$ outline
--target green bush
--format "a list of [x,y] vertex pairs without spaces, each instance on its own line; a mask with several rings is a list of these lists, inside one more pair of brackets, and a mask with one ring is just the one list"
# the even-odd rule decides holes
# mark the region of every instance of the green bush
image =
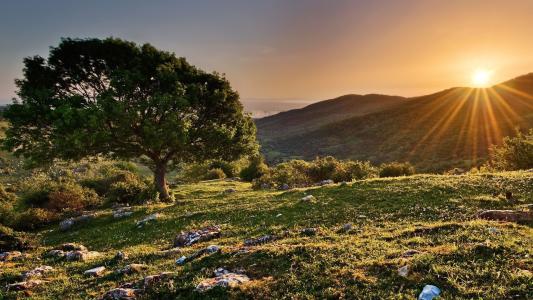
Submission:
[[122,180],[112,183],[107,194],[108,200],[114,202],[132,204],[141,204],[152,201],[156,201],[158,198],[158,193],[153,185],[144,181],[137,177],[126,176]]
[[6,225],[7,226],[12,223],[15,217],[15,214],[13,204],[10,202],[0,202],[0,224]]
[[498,170],[524,170],[533,168],[533,127],[527,134],[517,131],[515,137],[505,137],[501,146],[495,146],[491,148],[490,161],[490,166]]
[[226,178],[226,174],[225,173],[222,169],[218,168],[214,168],[207,171],[208,172],[204,175],[204,179],[209,180],[223,179]]
[[241,179],[248,182],[252,182],[255,179],[259,178],[263,176],[269,172],[269,168],[268,167],[264,162],[264,161],[263,157],[258,155],[251,158],[247,166],[242,169],[239,175],[240,175]]
[[383,164],[380,166],[379,177],[390,177],[407,176],[412,175],[415,173],[415,169],[411,164],[407,162],[403,163],[399,162],[390,162],[392,163],[387,163]]
[[34,230],[40,228],[54,222],[61,220],[61,215],[57,213],[53,212],[40,208],[30,208],[18,214],[17,214],[10,225],[14,229],[23,231],[28,230]]
[[7,191],[6,190],[3,185],[0,185],[0,202],[14,202],[16,199],[16,195]]
[[42,185],[38,185],[34,187],[23,196],[23,202],[30,207],[36,207],[58,212],[67,211],[75,211],[91,207],[95,207],[103,203],[101,199],[93,190],[81,186],[74,182],[56,182],[50,181]]
[[340,180],[336,181],[346,181],[357,180],[375,177],[378,175],[378,171],[376,167],[372,166],[369,161],[348,161],[344,163],[343,169],[348,173],[348,179]]
[[221,169],[225,175],[225,177],[235,177],[237,174],[237,169],[235,165],[229,162],[217,160],[216,161],[212,161],[208,166],[208,172],[213,169]]
[[10,228],[0,224],[0,252],[11,251],[21,251],[30,249],[35,248],[35,240],[27,233],[17,232]]

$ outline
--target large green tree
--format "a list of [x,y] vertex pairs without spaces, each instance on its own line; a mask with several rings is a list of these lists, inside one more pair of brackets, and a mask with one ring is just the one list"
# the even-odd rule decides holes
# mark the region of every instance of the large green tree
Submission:
[[154,182],[163,200],[169,198],[165,177],[168,168],[173,164],[214,159],[231,160],[256,151],[255,127],[250,117],[244,114],[238,93],[232,89],[228,81],[221,74],[204,72],[171,53],[159,50],[148,44],[141,45],[114,38],[102,39],[63,39],[57,47],[51,48],[48,59],[39,56],[29,57],[24,60],[23,78],[17,81],[19,99],[14,102],[4,114],[10,123],[4,147],[37,163],[49,162],[55,159],[77,160],[87,157],[100,155],[123,159],[143,157],[149,159],[154,173]]

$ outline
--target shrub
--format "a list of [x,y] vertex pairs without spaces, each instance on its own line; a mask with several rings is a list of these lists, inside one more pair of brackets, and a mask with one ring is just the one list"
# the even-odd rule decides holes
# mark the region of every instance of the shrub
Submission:
[[0,225],[0,252],[11,251],[15,250],[20,251],[31,249],[35,247],[35,242],[33,238],[29,234],[25,233],[17,232],[6,226]]
[[378,176],[378,170],[367,161],[348,161],[344,163],[344,168],[349,175],[350,180],[342,180],[345,181],[350,181],[356,179],[356,180],[370,178]]
[[0,185],[0,202],[12,202],[16,200],[16,195],[7,191],[6,190],[3,185]]
[[533,168],[533,128],[526,134],[525,134],[517,130],[515,137],[505,137],[501,146],[494,146],[491,148],[490,163],[493,168],[500,170],[524,170]]
[[292,187],[304,186],[309,185],[312,181],[308,175],[309,163],[302,160],[293,160],[278,164],[272,171],[271,176],[270,176],[273,183],[279,186],[283,184],[287,184]]
[[407,176],[412,175],[415,173],[415,169],[411,164],[407,162],[403,163],[399,162],[390,162],[392,163],[387,163],[383,164],[380,166],[379,177],[390,177]]
[[253,180],[261,177],[269,172],[269,168],[268,167],[264,162],[264,161],[263,157],[258,155],[251,158],[248,165],[242,169],[239,175],[244,181],[252,182]]
[[11,224],[15,217],[14,208],[12,203],[10,202],[0,202],[0,224],[7,225]]
[[53,182],[51,181],[41,186],[36,186],[23,197],[23,201],[29,206],[43,208],[49,210],[58,212],[65,211],[70,211],[83,209],[89,207],[93,207],[102,203],[101,199],[93,190],[83,187],[76,183],[72,182]]
[[107,194],[108,200],[115,202],[133,204],[142,204],[151,201],[155,201],[159,198],[158,193],[153,185],[142,180],[138,176],[130,177],[132,176],[127,176],[120,180],[112,183]]
[[308,168],[307,172],[310,179],[314,182],[318,182],[324,180],[330,179],[334,180],[334,177],[341,177],[340,181],[346,180],[348,181],[351,179],[346,179],[345,173],[343,169],[342,163],[332,156],[328,156],[323,158],[316,158],[315,160],[308,164]]
[[57,221],[60,219],[60,215],[56,213],[48,211],[44,209],[38,208],[29,208],[15,217],[12,223],[12,227],[17,230],[34,230],[36,229]]
[[218,168],[213,168],[215,169],[211,169],[205,174],[204,179],[209,180],[221,179],[226,178],[226,174],[225,173],[222,169]]
[[[229,162],[217,160],[216,161],[212,161],[208,166],[208,173],[213,169],[218,169],[222,170],[225,175],[223,178],[230,177],[235,177],[237,174],[237,167],[233,164]],[[209,174],[206,174],[206,178],[207,176]]]

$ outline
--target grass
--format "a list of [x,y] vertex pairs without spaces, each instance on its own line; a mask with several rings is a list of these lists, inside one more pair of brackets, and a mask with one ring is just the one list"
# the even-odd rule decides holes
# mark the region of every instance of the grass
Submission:
[[[475,214],[484,209],[521,209],[525,204],[533,203],[533,172],[513,172],[496,174],[451,176],[421,175],[389,179],[374,179],[358,181],[346,186],[337,185],[287,191],[253,191],[248,183],[220,181],[183,185],[173,190],[181,199],[174,205],[158,204],[134,207],[135,215],[119,220],[113,219],[110,210],[103,210],[95,220],[63,234],[54,226],[38,233],[43,246],[29,253],[32,257],[23,261],[6,263],[0,270],[0,286],[16,281],[21,272],[45,264],[52,266],[57,270],[44,278],[51,281],[28,294],[0,291],[0,298],[30,297],[36,299],[58,299],[97,298],[106,291],[123,283],[141,279],[145,276],[167,271],[177,272],[174,288],[160,290],[144,297],[180,299],[210,298],[303,299],[414,299],[426,283],[442,288],[442,299],[533,299],[533,224],[499,223],[475,219]],[[157,251],[171,247],[174,236],[181,231],[196,229],[207,225],[220,225],[223,233],[221,238],[182,249],[184,256],[210,244],[222,245],[223,252],[199,258],[182,266],[175,265],[175,257],[159,256]],[[211,275],[218,266],[233,270],[242,269],[253,281],[233,289],[215,289],[203,294],[194,291],[195,284]],[[89,262],[60,262],[42,257],[46,251],[65,242],[78,242],[105,255]],[[100,278],[83,277],[83,271],[104,264],[108,270],[118,269],[127,263],[145,263],[151,267],[141,274],[121,276],[110,273]],[[280,234],[287,230],[291,232],[279,240],[250,248],[248,252],[237,254],[245,239],[266,234]],[[135,222],[154,211],[162,214],[159,220],[142,228],[135,228]],[[120,250],[130,254],[127,262],[113,262],[113,255]],[[302,236],[298,231],[308,227],[319,228],[316,236]],[[398,275],[397,268],[408,264],[410,271],[407,279]],[[402,258],[402,252],[414,248],[422,253],[409,258]],[[300,199],[307,194],[315,195],[316,201],[303,203]],[[512,191],[516,201],[507,201],[503,195],[506,190]],[[346,233],[340,230],[345,223],[353,223],[353,231]],[[235,188],[237,193],[223,194],[227,188]]]

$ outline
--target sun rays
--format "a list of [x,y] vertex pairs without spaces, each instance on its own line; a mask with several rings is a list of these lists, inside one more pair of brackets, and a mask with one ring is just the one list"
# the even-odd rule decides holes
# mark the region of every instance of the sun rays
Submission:
[[[504,136],[511,134],[515,126],[524,122],[517,111],[523,108],[533,109],[533,95],[514,87],[503,85],[488,88],[462,88],[452,89],[432,99],[428,100],[419,108],[424,112],[423,117],[413,120],[409,128],[420,131],[421,136],[411,149],[406,160],[427,159],[437,151],[450,151],[453,157],[467,157],[475,165],[491,145],[500,143]],[[436,147],[443,147],[444,141],[444,149],[436,149]]]

